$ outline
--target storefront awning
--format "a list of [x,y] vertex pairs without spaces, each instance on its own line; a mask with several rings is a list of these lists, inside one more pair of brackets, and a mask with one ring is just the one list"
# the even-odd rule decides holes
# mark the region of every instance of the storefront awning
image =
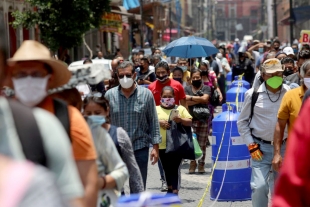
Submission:
[[293,9],[295,24],[299,24],[305,22],[305,21],[310,20],[310,16],[309,12],[310,10],[310,6],[300,6],[302,7],[298,7]]
[[112,9],[111,12],[112,13],[120,14],[125,16],[132,17],[136,20],[141,20],[141,15],[137,14],[134,14],[126,12],[115,10]]
[[[293,8],[293,18],[294,24],[299,24],[304,22],[310,20],[310,14],[309,16],[310,6],[300,6],[302,7]],[[290,14],[288,14],[284,16],[278,23],[284,24],[285,25],[289,25],[290,23]]]
[[290,21],[290,14],[285,15],[279,22],[278,20],[278,24],[287,25],[291,24],[290,23],[289,19]]

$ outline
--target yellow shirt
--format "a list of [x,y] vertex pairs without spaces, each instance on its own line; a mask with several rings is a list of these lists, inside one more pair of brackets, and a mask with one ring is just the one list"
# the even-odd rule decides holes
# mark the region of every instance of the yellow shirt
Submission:
[[[158,120],[166,120],[168,121],[170,114],[170,113],[172,109],[165,109],[160,106],[156,106],[157,113],[158,117]],[[180,105],[177,109],[179,112],[179,116],[182,118],[187,118],[192,119],[192,117],[189,113],[186,108]],[[166,130],[160,127],[160,134],[162,138],[162,142],[159,145],[159,149],[166,149]]]
[[300,86],[300,87],[290,90],[287,92],[285,94],[282,100],[278,113],[278,117],[279,119],[288,120],[288,132],[289,134],[292,129],[293,125],[295,121],[298,116],[302,103],[303,95],[304,97],[305,91],[304,86]]
[[[187,71],[183,72],[183,82],[187,82],[190,77],[190,71]],[[173,78],[173,73],[171,73],[170,76],[170,78]]]

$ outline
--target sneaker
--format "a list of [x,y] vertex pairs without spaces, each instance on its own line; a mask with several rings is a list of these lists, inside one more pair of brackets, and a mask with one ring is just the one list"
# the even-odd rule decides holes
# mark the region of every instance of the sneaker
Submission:
[[165,180],[160,179],[162,183],[161,189],[161,193],[162,192],[168,191],[168,188]]

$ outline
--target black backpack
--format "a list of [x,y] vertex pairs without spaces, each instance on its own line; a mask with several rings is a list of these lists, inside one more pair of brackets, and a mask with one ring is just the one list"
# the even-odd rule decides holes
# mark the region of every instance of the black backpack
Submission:
[[[42,138],[34,116],[32,109],[25,106],[16,101],[8,100],[9,105],[11,109],[12,114],[17,132],[22,148],[24,154],[27,160],[31,161],[35,163],[43,166],[48,167],[48,162],[45,151]],[[67,105],[64,101],[58,99],[54,99],[53,102],[55,110],[55,115],[63,125],[69,136],[71,142],[70,131],[70,122],[68,110]]]
[[250,126],[250,122],[251,123],[254,112],[254,108],[256,103],[258,99],[259,94],[258,92],[258,88],[257,88],[255,89],[254,89],[251,100],[251,112],[249,122],[248,126],[249,124]]

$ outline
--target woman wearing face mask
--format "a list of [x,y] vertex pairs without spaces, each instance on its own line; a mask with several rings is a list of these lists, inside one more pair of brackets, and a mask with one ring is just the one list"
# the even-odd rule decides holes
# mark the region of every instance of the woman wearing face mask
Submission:
[[[200,117],[195,117],[193,110],[195,105],[200,106],[207,106],[209,103],[209,98],[211,94],[211,90],[209,86],[204,85],[202,79],[202,75],[200,70],[193,70],[191,73],[191,81],[192,85],[185,88],[186,98],[187,103],[189,107],[189,111],[193,118],[193,122],[192,126],[197,136],[197,139],[201,149],[203,152],[203,156],[198,162],[198,173],[204,173],[205,171],[204,167],[205,163],[206,147],[210,144],[208,138],[209,133],[208,124],[208,120],[202,120],[198,118]],[[189,173],[194,174],[197,166],[196,160],[192,160],[190,164]],[[211,117],[207,118],[210,119]]]
[[[128,171],[125,164],[122,160],[120,156],[117,152],[115,145],[111,139],[109,134],[101,126],[105,121],[104,117],[94,115],[92,116],[93,111],[87,111],[87,114],[85,114],[85,105],[83,106],[83,102],[81,98],[75,88],[73,89],[67,89],[63,91],[53,94],[52,96],[63,100],[69,105],[76,107],[80,111],[83,107],[84,111],[83,115],[87,117],[87,121],[91,129],[92,135],[93,140],[96,148],[97,153],[97,157],[98,177],[99,175],[97,186],[98,184],[98,190],[111,190],[112,193],[116,189],[120,191],[128,177]],[[107,192],[100,191],[98,195],[98,199],[97,206],[100,207],[101,202],[104,202],[103,196]],[[84,103],[88,103],[93,99],[97,99],[92,95],[84,99]],[[115,202],[117,199],[117,195],[114,194]],[[101,97],[101,93],[96,93],[100,94]]]
[[173,79],[177,81],[185,88],[187,86],[187,82],[185,81],[183,81],[183,76],[184,74],[182,68],[178,67],[175,67],[173,70],[172,75]]
[[217,82],[216,76],[214,72],[209,70],[209,62],[206,60],[199,64],[199,69],[201,72],[202,80],[204,85],[209,86],[211,89],[211,91],[217,90],[219,92],[220,96],[220,101],[222,101],[222,97],[223,99],[221,92],[218,87]]
[[[182,160],[181,156],[172,152],[166,153],[166,135],[167,131],[170,127],[171,121],[170,123],[169,119],[172,109],[176,108],[174,97],[174,89],[169,86],[165,86],[161,92],[161,97],[160,106],[156,106],[157,113],[159,121],[160,127],[160,133],[162,137],[162,141],[159,146],[159,154],[161,162],[162,163],[168,188],[168,193],[178,194],[179,188],[179,181],[180,173],[179,168],[181,164]],[[175,123],[180,123],[185,126],[192,126],[192,118],[185,107],[181,106],[177,106],[178,116],[174,117],[172,121],[177,122]]]
[[110,116],[109,115],[109,105],[108,100],[103,97],[98,97],[90,96],[84,100],[84,115],[101,125],[105,130],[107,130],[113,141],[116,147],[119,154],[125,163],[128,169],[130,175],[129,179],[130,193],[139,193],[144,191],[143,183],[141,174],[135,159],[132,147],[131,141],[126,132],[123,128],[114,126],[109,123]]

